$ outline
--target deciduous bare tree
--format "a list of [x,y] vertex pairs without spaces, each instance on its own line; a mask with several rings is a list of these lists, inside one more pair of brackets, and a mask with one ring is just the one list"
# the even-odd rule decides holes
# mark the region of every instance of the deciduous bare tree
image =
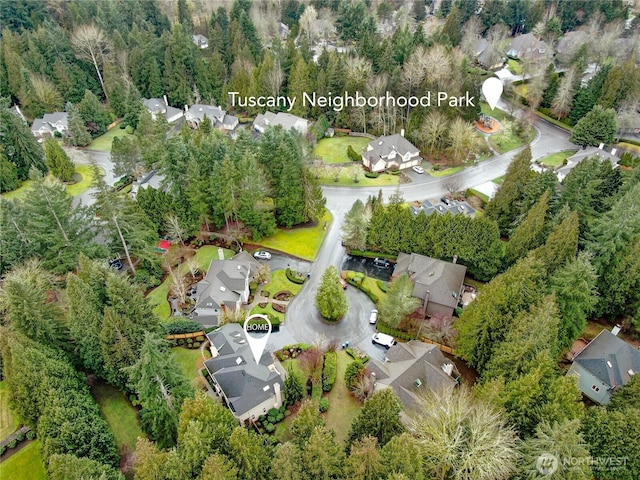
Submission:
[[74,32],[71,39],[72,45],[75,50],[78,57],[91,61],[95,69],[107,102],[108,102],[108,97],[100,67],[104,68],[104,63],[109,56],[111,51],[111,47],[108,38],[100,28],[94,24],[79,25]]

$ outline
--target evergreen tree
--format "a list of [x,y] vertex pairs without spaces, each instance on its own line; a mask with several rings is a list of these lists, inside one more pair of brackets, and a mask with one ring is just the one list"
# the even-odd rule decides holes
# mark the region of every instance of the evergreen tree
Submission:
[[69,182],[74,179],[75,169],[73,164],[56,139],[50,138],[44,142],[44,148],[46,157],[47,167],[52,174],[62,182]]
[[7,156],[2,152],[0,152],[0,193],[2,193],[13,190],[19,187],[21,182],[18,178],[18,175],[16,166],[8,160]]
[[106,465],[91,459],[68,454],[54,454],[49,459],[47,466],[48,479],[53,480],[67,480],[71,478],[98,478],[102,480],[124,480],[124,475],[112,466]]
[[601,143],[610,144],[614,141],[617,131],[617,126],[615,110],[611,109],[605,109],[597,104],[591,111],[578,121],[573,130],[570,141],[583,147],[592,146],[597,146]]
[[270,478],[270,450],[264,443],[263,438],[243,427],[238,426],[234,430],[228,440],[229,457],[235,464],[238,470],[238,480],[265,480]]
[[214,454],[208,457],[203,466],[201,475],[197,478],[201,480],[236,480],[238,477],[238,470],[229,458],[221,454]]
[[23,122],[21,118],[11,112],[6,105],[0,102],[0,136],[3,140],[0,143],[0,153],[4,155],[10,163],[15,166],[18,179],[23,180],[27,179],[31,168],[37,169],[46,174],[46,167],[44,153],[42,148],[39,144],[27,125]]
[[544,241],[545,223],[548,208],[550,192],[547,191],[538,202],[527,214],[524,220],[515,230],[507,244],[505,258],[509,264],[515,263],[518,259],[522,258],[531,250],[537,247]]
[[371,436],[366,436],[361,440],[357,440],[352,444],[350,453],[345,465],[345,473],[348,478],[356,478],[366,480],[374,480],[382,477],[386,471],[386,467],[382,461],[377,439]]
[[395,474],[404,475],[406,479],[419,480],[424,480],[424,472],[422,468],[422,452],[421,447],[416,439],[410,433],[406,432],[395,436],[381,449],[381,459],[388,472]]
[[114,165],[113,173],[118,176],[129,175],[136,177],[143,171],[144,167],[142,161],[142,153],[138,141],[136,137],[125,137],[121,138],[115,137],[112,142],[111,159]]
[[342,448],[335,439],[335,433],[331,430],[317,427],[313,432],[304,446],[301,455],[301,465],[305,478],[323,479],[328,480],[334,478],[339,478],[342,474],[344,466],[344,454]]
[[303,480],[303,476],[301,469],[300,449],[293,443],[289,442],[286,442],[277,448],[272,464],[272,469],[275,476],[276,480]]
[[365,250],[367,246],[368,216],[365,212],[364,204],[360,200],[356,200],[345,217],[344,223],[342,227],[343,237],[343,244],[348,247],[357,250]]
[[284,382],[283,393],[288,407],[292,406],[299,402],[304,397],[304,386],[300,377],[292,368],[289,368]]
[[393,328],[398,328],[408,315],[412,314],[420,305],[420,300],[413,296],[413,284],[408,275],[404,274],[397,278],[389,284],[389,289],[385,298],[380,306],[380,320],[385,324]]
[[550,275],[568,261],[576,256],[578,248],[578,244],[579,224],[577,212],[571,212],[567,217],[554,226],[546,240],[545,244],[532,251],[529,255],[542,263]]
[[66,104],[66,109],[68,116],[68,135],[67,140],[70,145],[83,147],[89,145],[91,142],[91,136],[88,131],[77,107],[69,103]]
[[302,402],[300,409],[298,414],[292,422],[290,431],[294,438],[294,442],[301,448],[303,448],[315,430],[324,427],[324,421],[321,415],[320,415],[317,403],[311,400],[307,400]]
[[347,312],[348,308],[346,295],[339,282],[340,278],[338,271],[334,266],[329,266],[324,273],[316,295],[316,306],[321,317],[329,321],[334,322],[342,318]]
[[394,437],[401,434],[404,430],[400,416],[402,411],[402,407],[399,399],[393,390],[389,388],[385,388],[373,394],[373,396],[366,401],[363,408],[352,422],[350,431],[347,440],[348,449],[352,449],[357,441],[365,442],[367,438],[372,437],[383,447]]
[[107,126],[112,122],[110,116],[106,108],[94,94],[90,90],[86,90],[83,98],[81,102],[77,104],[78,112],[83,121],[86,128],[92,136],[96,137],[107,131]]

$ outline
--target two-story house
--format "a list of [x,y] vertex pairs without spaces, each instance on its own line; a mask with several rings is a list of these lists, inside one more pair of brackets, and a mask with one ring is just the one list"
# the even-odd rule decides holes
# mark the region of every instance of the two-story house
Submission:
[[173,123],[182,117],[183,113],[181,109],[169,106],[166,95],[162,99],[154,98],[142,100],[144,105],[150,113],[152,118],[154,121],[160,116],[164,116],[168,123]]
[[198,128],[206,116],[211,123],[212,127],[225,131],[233,131],[238,126],[239,122],[238,118],[229,114],[219,106],[213,106],[201,104],[195,104],[186,109],[185,118],[191,128]]
[[285,130],[296,130],[305,136],[309,127],[309,121],[303,118],[284,112],[279,112],[275,114],[267,110],[264,114],[258,114],[255,119],[253,125],[254,130],[262,134],[269,127],[281,126]]
[[61,135],[66,135],[68,131],[68,117],[66,112],[54,112],[45,114],[42,118],[35,119],[31,128],[32,133],[39,139],[43,139],[47,137],[51,137],[58,133]]
[[381,172],[387,169],[405,169],[422,164],[422,158],[419,154],[419,150],[404,137],[404,129],[400,134],[396,134],[387,136],[382,136],[370,142],[365,150],[362,154],[362,161],[365,168],[373,172]]

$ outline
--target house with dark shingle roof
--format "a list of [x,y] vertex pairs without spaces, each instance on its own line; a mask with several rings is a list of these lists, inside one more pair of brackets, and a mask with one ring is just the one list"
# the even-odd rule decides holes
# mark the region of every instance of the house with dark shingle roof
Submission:
[[454,363],[446,358],[437,346],[415,340],[405,343],[398,343],[389,349],[383,362],[372,360],[367,364],[367,368],[373,375],[375,379],[375,391],[385,388],[393,388],[407,410],[415,407],[420,393],[427,389],[437,392],[447,389],[454,388],[460,375]]
[[173,123],[182,117],[183,113],[181,109],[169,106],[166,95],[162,99],[156,98],[146,99],[142,100],[144,105],[150,113],[152,118],[154,121],[160,116],[165,116],[168,123]]
[[258,114],[255,119],[253,125],[254,130],[262,134],[269,127],[280,126],[285,130],[290,130],[295,129],[303,135],[306,135],[309,127],[309,121],[300,117],[284,112],[279,112],[275,114],[267,110],[264,114]]
[[567,374],[577,378],[579,388],[584,395],[596,403],[602,405],[608,404],[617,389],[627,384],[633,376],[640,373],[640,351],[606,329],[598,335],[574,357],[573,362]]
[[247,251],[241,251],[231,259],[223,260],[215,259],[211,261],[209,269],[205,277],[197,284],[195,296],[196,307],[192,315],[193,320],[197,321],[205,327],[217,326],[219,322],[219,317],[226,308],[237,311],[248,302],[249,294],[249,284],[258,272],[260,265]]
[[552,52],[549,46],[544,41],[537,38],[532,33],[526,33],[518,36],[514,38],[506,52],[508,56],[519,59],[530,59],[534,61],[539,61],[550,60]]
[[441,201],[441,202],[434,204],[428,200],[424,200],[419,206],[411,205],[410,209],[413,215],[416,216],[422,212],[428,216],[434,213],[443,215],[447,213],[456,214],[462,214],[474,219],[476,211],[467,201],[448,200],[448,205]]
[[273,408],[279,408],[283,403],[282,387],[284,383],[285,372],[282,366],[273,357],[271,353],[265,350],[257,364],[247,342],[246,335],[242,326],[238,324],[228,324],[215,331],[206,335],[209,340],[212,357],[203,363],[213,381],[213,386],[216,393],[228,407],[241,424],[256,420]]
[[413,253],[409,254],[400,253],[397,258],[397,262],[392,276],[392,280],[404,274],[408,275],[414,286],[412,295],[422,301],[420,312],[425,315],[452,315],[461,298],[466,270],[466,266],[437,259]]
[[219,106],[213,106],[201,104],[194,104],[186,110],[185,118],[190,126],[197,129],[204,120],[205,116],[210,120],[212,127],[225,131],[233,131],[238,126],[239,122],[238,118],[229,114]]
[[404,137],[404,129],[400,134],[396,134],[387,136],[382,136],[371,141],[362,154],[362,161],[365,168],[373,172],[381,172],[387,169],[404,169],[419,165],[422,163],[422,157],[420,157],[418,148],[416,147]]

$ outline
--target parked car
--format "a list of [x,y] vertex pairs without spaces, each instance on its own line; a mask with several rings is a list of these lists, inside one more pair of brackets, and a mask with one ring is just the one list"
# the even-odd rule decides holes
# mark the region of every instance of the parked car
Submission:
[[447,197],[443,197],[439,200],[441,200],[441,202],[449,206],[451,202]]
[[389,335],[377,332],[372,337],[372,341],[374,344],[378,344],[386,348],[390,348],[392,346],[396,344],[395,338]]
[[340,278],[339,277],[339,281],[341,286],[345,291],[347,288],[347,283],[344,279]]
[[376,257],[373,262],[376,267],[384,268],[388,268],[390,266],[390,262],[387,260],[383,258]]
[[413,166],[412,169],[413,171],[419,174],[423,174],[424,172],[424,168],[422,166],[416,165],[417,166]]
[[369,321],[370,324],[376,324],[378,315],[378,311],[377,309],[373,309],[370,314]]
[[271,253],[267,251],[263,250],[258,250],[260,251],[257,251],[253,254],[254,258],[258,259],[269,260],[271,259]]

